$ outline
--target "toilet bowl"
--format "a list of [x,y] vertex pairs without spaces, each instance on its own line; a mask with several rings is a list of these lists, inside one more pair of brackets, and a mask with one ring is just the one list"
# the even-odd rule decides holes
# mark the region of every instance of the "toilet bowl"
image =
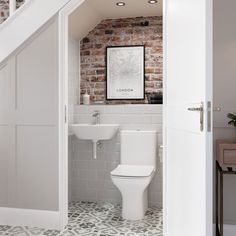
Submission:
[[139,220],[144,218],[148,205],[147,192],[147,188],[151,181],[155,172],[153,166],[141,166],[123,165],[119,165],[115,170],[111,172],[111,177],[112,181],[115,185],[120,191],[122,196],[122,218],[130,220]]
[[148,205],[148,187],[155,173],[156,161],[156,131],[131,131],[125,130],[121,132],[121,164],[111,172],[111,178],[114,185],[118,188],[121,193],[122,197],[122,218],[129,220],[139,220],[144,218]]

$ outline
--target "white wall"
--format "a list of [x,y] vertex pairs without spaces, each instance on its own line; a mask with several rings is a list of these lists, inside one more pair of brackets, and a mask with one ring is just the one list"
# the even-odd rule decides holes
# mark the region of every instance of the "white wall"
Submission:
[[[74,119],[74,105],[79,104],[80,98],[80,88],[79,84],[80,80],[80,42],[79,42],[73,38],[74,37],[69,36],[68,41],[68,114],[68,118],[69,124],[73,123]],[[69,166],[69,171],[68,175],[69,175],[68,181],[69,189],[68,195],[69,199],[71,199],[72,193],[72,173],[71,166]],[[68,149],[68,154],[70,158],[72,155],[73,144],[73,140],[72,136],[69,136]]]
[[74,105],[79,104],[80,98],[80,65],[80,42],[69,36],[68,43],[68,103],[69,123],[73,123],[73,121]]
[[[214,112],[214,139],[223,138],[236,138],[236,129],[227,126],[228,119],[226,118],[227,112],[236,112],[236,32],[235,28],[236,16],[235,12],[236,6],[236,0],[214,0],[214,107],[219,107],[223,110],[220,112]],[[225,176],[225,189],[224,193],[225,197],[224,204],[225,223],[232,224],[236,224],[236,176]]]
[[58,20],[54,18],[41,29],[23,45],[2,65],[0,65],[0,165],[2,170],[0,172],[0,207],[58,211],[59,207],[59,198],[58,193],[59,189],[58,182],[59,177],[58,172],[59,168],[58,147],[58,94],[59,88],[58,71]]
[[[69,190],[71,193],[70,200],[76,201],[80,200],[95,201],[108,201],[118,203],[122,202],[120,193],[113,184],[110,177],[110,173],[120,162],[120,147],[119,134],[111,140],[102,142],[102,146],[98,151],[98,160],[92,160],[92,149],[91,142],[78,140],[76,137],[70,137],[70,148],[69,155],[70,183]],[[162,105],[149,105],[107,105],[87,106],[83,105],[79,106],[75,106],[74,113],[74,123],[89,123],[93,121],[92,114],[95,110],[99,110],[101,114],[101,123],[116,123],[121,125],[121,129],[145,129],[143,130],[156,129],[158,132],[158,140],[157,147],[162,144]],[[162,206],[162,164],[160,161],[159,155],[157,153],[157,172],[149,188],[149,201],[150,205]]]
[[[40,29],[44,25],[55,15],[57,14],[59,10],[63,8],[70,0],[50,0],[52,1],[44,0],[37,1],[35,0],[29,0],[8,19],[3,23],[1,24],[0,31],[0,45],[5,47],[1,47],[0,54],[0,64],[4,60],[19,47],[30,37]],[[17,31],[17,37],[15,36]]]

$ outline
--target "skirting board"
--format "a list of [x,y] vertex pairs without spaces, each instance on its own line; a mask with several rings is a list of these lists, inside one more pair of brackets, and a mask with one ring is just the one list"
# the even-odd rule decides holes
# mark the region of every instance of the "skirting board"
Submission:
[[[236,225],[229,225],[225,224],[224,227],[224,236],[235,236],[236,234]],[[212,235],[217,235],[215,233],[216,229],[215,224],[214,225],[214,234]]]
[[59,212],[53,211],[33,210],[27,209],[7,208],[0,208],[0,225],[19,226],[27,226],[38,227],[48,229],[56,229],[60,230],[61,229],[60,220],[60,216]]

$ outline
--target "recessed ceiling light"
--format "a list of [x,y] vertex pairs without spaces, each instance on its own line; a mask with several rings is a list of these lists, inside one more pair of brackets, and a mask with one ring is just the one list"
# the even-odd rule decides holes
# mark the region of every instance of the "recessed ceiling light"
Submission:
[[159,1],[155,0],[149,0],[148,3],[151,4],[155,4]]
[[125,3],[123,2],[117,2],[116,5],[119,6],[125,6]]

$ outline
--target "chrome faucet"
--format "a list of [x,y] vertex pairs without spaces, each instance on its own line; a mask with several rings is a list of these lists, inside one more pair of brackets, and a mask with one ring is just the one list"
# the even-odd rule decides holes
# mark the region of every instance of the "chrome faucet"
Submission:
[[92,116],[95,118],[94,123],[95,125],[100,124],[100,112],[96,110],[95,110]]

